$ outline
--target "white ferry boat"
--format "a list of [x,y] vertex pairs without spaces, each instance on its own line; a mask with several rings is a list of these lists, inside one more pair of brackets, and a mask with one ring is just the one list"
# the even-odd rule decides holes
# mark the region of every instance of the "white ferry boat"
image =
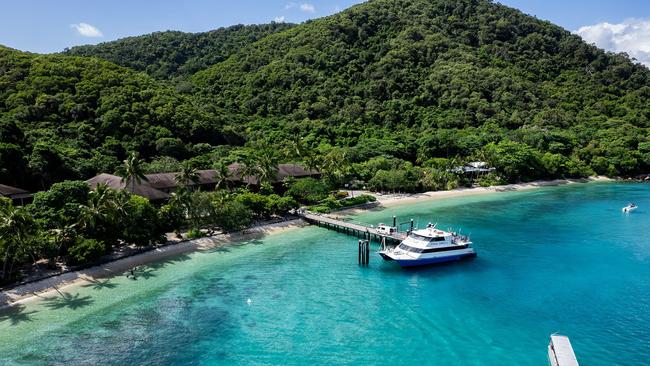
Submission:
[[430,223],[427,228],[410,232],[408,236],[397,247],[391,248],[385,248],[378,253],[386,260],[395,261],[402,267],[411,267],[453,261],[476,256],[469,237],[460,235],[456,233],[443,231],[438,229]]

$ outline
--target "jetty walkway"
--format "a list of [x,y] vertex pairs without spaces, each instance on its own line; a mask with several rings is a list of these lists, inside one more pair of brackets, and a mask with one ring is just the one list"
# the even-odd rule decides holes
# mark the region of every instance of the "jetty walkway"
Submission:
[[381,243],[385,240],[385,244],[398,244],[406,238],[407,234],[403,232],[399,232],[385,233],[372,226],[363,224],[344,221],[325,216],[304,212],[299,214],[305,221],[313,225],[325,228],[366,240],[374,241]]

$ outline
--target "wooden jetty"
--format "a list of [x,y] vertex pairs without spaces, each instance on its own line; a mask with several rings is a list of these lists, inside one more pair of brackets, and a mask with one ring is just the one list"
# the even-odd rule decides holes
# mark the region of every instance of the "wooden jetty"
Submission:
[[390,245],[398,244],[406,238],[407,234],[404,232],[393,232],[389,234],[381,232],[376,228],[371,226],[338,220],[330,217],[308,213],[301,213],[300,215],[307,223],[332,230],[362,239]]

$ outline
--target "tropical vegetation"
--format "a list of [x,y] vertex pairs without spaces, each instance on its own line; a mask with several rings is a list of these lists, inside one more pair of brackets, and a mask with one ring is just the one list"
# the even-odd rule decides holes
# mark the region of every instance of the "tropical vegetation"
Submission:
[[[15,267],[33,257],[82,263],[122,245],[149,245],[159,241],[164,231],[192,230],[193,234],[241,228],[255,220],[285,213],[302,204],[324,211],[348,204],[330,197],[338,188],[367,189],[383,192],[412,192],[565,177],[635,175],[650,170],[650,70],[624,55],[605,52],[559,27],[488,0],[373,0],[325,18],[294,25],[237,26],[199,34],[164,32],[90,46],[72,48],[60,54],[36,55],[0,46],[0,183],[39,192],[31,205],[17,208],[4,200],[1,207],[0,250],[5,280],[16,275]],[[145,173],[178,172],[179,189],[162,207],[139,197],[101,187],[91,192],[82,181],[102,172],[122,174],[127,188],[146,181]],[[320,179],[287,180],[281,188],[274,180],[281,162],[293,162],[323,173]],[[220,177],[216,193],[192,189],[198,169],[215,169]],[[478,176],[464,174],[456,168],[478,160],[497,170]],[[231,187],[229,164],[238,163],[246,187]]]
[[[147,172],[177,170],[186,162],[199,170],[254,159],[267,167],[278,161],[297,161],[323,170],[338,185],[360,180],[378,189],[407,191],[455,186],[454,179],[428,163],[433,159],[447,159],[458,163],[474,160],[487,161],[497,168],[503,181],[582,176],[593,174],[631,175],[647,171],[650,166],[649,114],[650,72],[625,55],[604,52],[559,27],[487,0],[375,0],[354,7],[335,15],[298,25],[237,26],[199,34],[165,32],[68,50],[62,54],[40,56],[0,47],[0,182],[33,190],[44,189],[59,181],[86,179],[99,172],[115,172],[132,152],[138,153]],[[376,158],[390,158],[394,166],[371,177],[352,168]],[[413,184],[414,175],[423,181]],[[273,173],[266,168],[258,174]]]

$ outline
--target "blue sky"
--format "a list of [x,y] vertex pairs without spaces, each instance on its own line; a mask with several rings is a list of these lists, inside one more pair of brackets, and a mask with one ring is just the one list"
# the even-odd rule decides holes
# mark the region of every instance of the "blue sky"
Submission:
[[[143,34],[161,30],[178,30],[192,32],[204,31],[235,24],[265,23],[276,20],[299,23],[307,19],[329,15],[363,0],[237,0],[233,1],[213,0],[152,0],[4,0],[0,14],[0,44],[26,51],[45,53],[60,51],[69,46],[107,41],[127,36]],[[499,2],[560,25],[569,30],[576,31],[591,43],[595,43],[604,48],[619,52],[626,51],[641,61],[650,63],[650,0],[500,0]]]

